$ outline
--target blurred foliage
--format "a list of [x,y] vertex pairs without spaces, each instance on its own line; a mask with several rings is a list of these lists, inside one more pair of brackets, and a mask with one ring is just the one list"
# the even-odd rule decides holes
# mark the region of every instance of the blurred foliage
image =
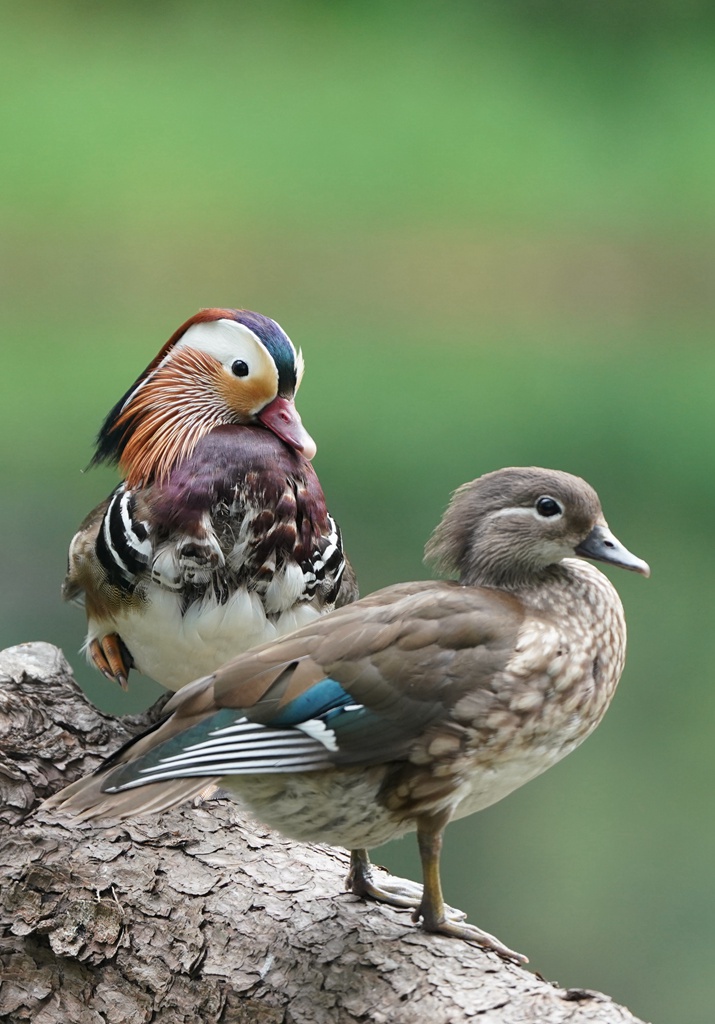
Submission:
[[[316,466],[361,578],[362,591],[424,574],[421,549],[455,486],[498,465],[542,463],[580,473],[596,486],[615,534],[654,567],[650,582],[613,571],[630,619],[631,648],[624,683],[604,724],[580,752],[498,806],[451,827],[445,847],[445,895],[560,983],[605,989],[645,1019],[710,1024],[715,916],[711,799],[714,719],[711,536],[715,490],[711,436],[715,353],[711,339],[715,221],[715,14],[703,2],[352,3],[55,3],[0,4],[4,59],[0,64],[0,208],[4,342],[0,461],[4,550],[0,613],[3,645],[42,638],[61,644],[96,702],[116,712],[135,710],[158,692],[136,677],[128,698],[95,677],[79,657],[83,613],[58,601],[67,543],[84,513],[110,489],[115,476],[105,469],[80,476],[101,418],[177,325],[201,305],[244,305],[276,317],[304,350],[308,367],[298,405],[319,446]],[[415,843],[408,839],[377,854],[394,869],[416,875]]]

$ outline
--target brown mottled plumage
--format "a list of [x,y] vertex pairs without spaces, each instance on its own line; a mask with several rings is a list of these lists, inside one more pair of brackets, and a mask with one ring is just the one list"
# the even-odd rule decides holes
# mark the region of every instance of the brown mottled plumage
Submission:
[[[214,781],[234,792],[259,818],[295,838],[347,846],[352,849],[351,890],[415,909],[426,929],[473,940],[516,960],[524,959],[444,907],[439,876],[439,852],[446,823],[492,804],[569,754],[596,727],[611,700],[625,661],[625,625],[619,597],[606,577],[576,555],[593,558],[649,575],[648,565],[628,552],[608,530],[595,491],[582,480],[562,472],[528,468],[500,470],[460,487],[428,545],[427,554],[459,577],[458,581],[404,583],[389,587],[335,612],[274,643],[260,647],[187,687],[167,705],[168,717],[160,726],[124,747],[95,774],[48,801],[50,805],[86,818],[125,816],[175,805]],[[366,849],[416,829],[423,863],[424,889],[417,892],[405,885],[378,887],[372,879]]]

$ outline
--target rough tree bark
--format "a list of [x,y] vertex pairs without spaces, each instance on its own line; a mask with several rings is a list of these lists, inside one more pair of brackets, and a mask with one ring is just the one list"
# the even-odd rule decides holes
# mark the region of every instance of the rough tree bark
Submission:
[[15,1024],[136,1024],[140,1022],[250,1024],[454,1024],[477,1019],[485,1024],[640,1024],[628,1011],[597,992],[561,989],[480,949],[443,937],[425,935],[410,922],[408,913],[361,900],[342,891],[348,864],[344,851],[292,843],[244,818],[236,805],[220,800],[108,827],[68,824],[28,814],[44,797],[95,766],[101,758],[149,721],[149,715],[115,720],[87,703],[60,650],[39,642],[0,653],[0,1019]]

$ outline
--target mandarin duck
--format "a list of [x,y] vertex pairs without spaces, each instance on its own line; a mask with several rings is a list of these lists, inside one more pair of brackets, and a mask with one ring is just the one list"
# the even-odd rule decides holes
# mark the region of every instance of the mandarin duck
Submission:
[[[427,547],[427,556],[458,580],[395,584],[321,618],[290,635],[246,653],[172,697],[162,723],[127,744],[94,773],[51,798],[46,805],[83,818],[122,817],[172,807],[217,781],[263,821],[293,839],[342,845],[352,850],[348,888],[356,893],[414,909],[413,919],[427,930],[473,941],[517,962],[526,960],[443,904],[439,865],[443,832],[448,822],[492,805],[569,754],[594,730],[609,705],[624,665],[626,632],[622,605],[611,582],[583,557],[650,575],[647,564],[629,552],[608,529],[596,492],[583,480],[567,473],[537,468],[512,468],[490,473],[458,489]],[[416,829],[423,871],[423,888],[401,880],[378,886],[366,850]]]
[[310,462],[317,448],[302,424],[293,401],[303,373],[303,358],[278,324],[263,315],[245,310],[210,308],[193,315],[173,335],[107,416],[99,433],[93,463],[118,463],[125,480],[87,516],[71,543],[63,596],[85,604],[88,626],[85,648],[90,661],[106,676],[125,686],[131,665],[173,691],[252,646],[286,633],[357,596],[354,576],[343,554],[340,530],[327,510],[323,492]]

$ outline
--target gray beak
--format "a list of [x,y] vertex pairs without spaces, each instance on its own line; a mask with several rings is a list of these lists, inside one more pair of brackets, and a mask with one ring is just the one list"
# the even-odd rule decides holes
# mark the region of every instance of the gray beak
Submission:
[[646,577],[650,576],[650,569],[647,563],[633,554],[624,547],[605,525],[597,524],[583,542],[576,547],[575,553],[581,556],[611,564],[642,574]]

